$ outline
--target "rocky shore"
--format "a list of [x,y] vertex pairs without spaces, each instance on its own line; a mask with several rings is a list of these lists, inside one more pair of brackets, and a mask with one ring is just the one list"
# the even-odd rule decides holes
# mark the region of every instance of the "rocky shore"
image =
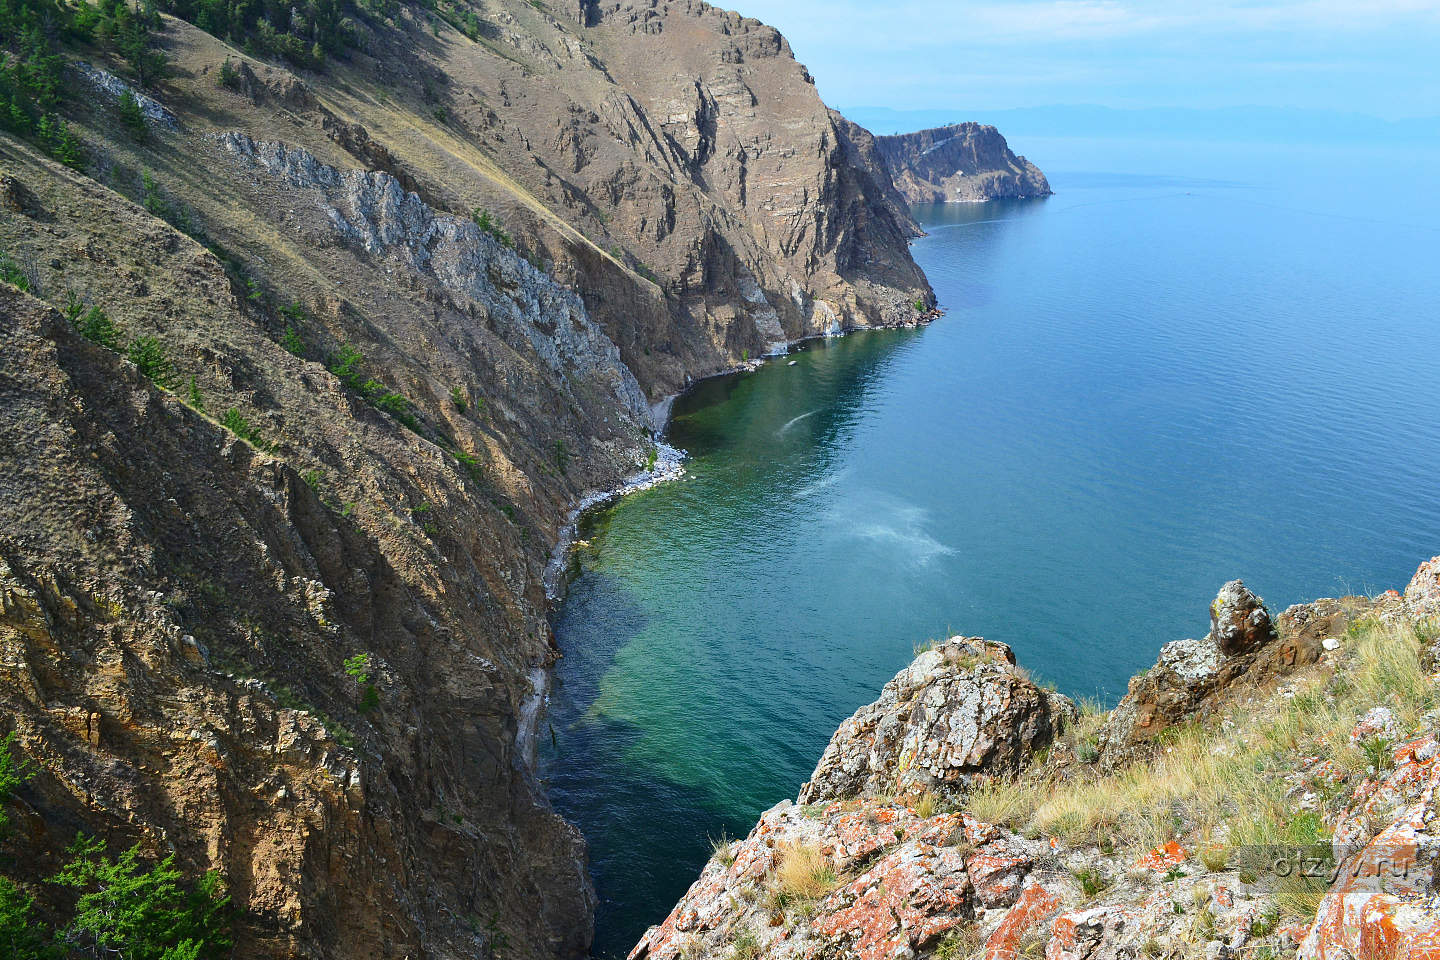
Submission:
[[978,202],[997,199],[1041,198],[1052,194],[1048,181],[1038,167],[1011,151],[1005,139],[995,127],[973,123],[962,123],[901,135],[875,137],[875,148],[900,194],[911,204],[954,202]]
[[723,843],[668,918],[645,933],[629,960],[790,958],[1132,960],[1136,958],[1257,958],[1430,960],[1440,953],[1440,797],[1439,557],[1422,565],[1404,593],[1320,600],[1273,615],[1238,580],[1224,586],[1210,607],[1212,629],[1204,639],[1171,642],[1111,712],[1077,703],[1032,682],[1005,645],[957,636],[924,652],[839,728],[798,797],[767,810],[746,839]]

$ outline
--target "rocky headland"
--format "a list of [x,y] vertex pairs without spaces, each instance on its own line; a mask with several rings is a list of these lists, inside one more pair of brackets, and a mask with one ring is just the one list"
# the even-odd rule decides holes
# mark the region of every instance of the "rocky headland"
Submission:
[[949,126],[900,135],[874,137],[875,150],[885,165],[896,188],[909,203],[977,202],[997,199],[1046,197],[1052,193],[1044,174],[1032,163],[1011,151],[1005,139],[994,126],[960,122]]
[[717,842],[715,855],[665,921],[647,932],[629,958],[938,958],[1089,960],[1274,958],[1423,960],[1440,952],[1440,581],[1440,557],[1423,564],[1405,591],[1300,604],[1274,617],[1239,581],[1226,584],[1210,607],[1212,629],[1206,638],[1169,643],[1111,712],[1068,699],[1031,681],[1005,645],[956,636],[922,653],[838,730],[798,797],[767,810],[746,839]]

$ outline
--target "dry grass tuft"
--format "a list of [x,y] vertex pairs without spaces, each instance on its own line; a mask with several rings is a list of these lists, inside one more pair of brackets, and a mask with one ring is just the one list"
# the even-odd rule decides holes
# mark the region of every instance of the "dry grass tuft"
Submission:
[[[1342,766],[1359,772],[1374,762],[1364,749],[1348,742],[1356,718],[1371,706],[1388,705],[1404,729],[1411,729],[1440,699],[1422,664],[1423,641],[1430,632],[1373,622],[1354,627],[1334,677],[1319,669],[1297,680],[1295,696],[1245,703],[1207,725],[1192,724],[1171,730],[1155,759],[1105,774],[1094,771],[1056,783],[1037,778],[987,784],[971,792],[966,809],[979,819],[1039,835],[1054,835],[1070,845],[1112,842],[1141,852],[1174,837],[1224,835],[1228,845],[1303,845],[1326,840],[1325,827],[1314,813],[1297,812],[1286,794],[1286,774],[1296,769],[1299,755],[1325,754]],[[1085,746],[1105,717],[1090,703],[1066,735],[1072,745]],[[1207,850],[1201,854],[1208,869],[1224,869],[1221,853]]]
[[1036,789],[1033,784],[1021,781],[992,780],[973,789],[965,799],[965,810],[981,822],[1012,827],[1020,827],[1033,812],[1036,804]]
[[723,829],[721,835],[717,838],[708,838],[712,851],[712,857],[723,866],[728,867],[732,865],[737,857],[735,849],[736,841],[728,837]]
[[775,875],[777,893],[787,902],[812,901],[821,898],[837,886],[838,878],[831,861],[814,844],[792,843],[782,846]]

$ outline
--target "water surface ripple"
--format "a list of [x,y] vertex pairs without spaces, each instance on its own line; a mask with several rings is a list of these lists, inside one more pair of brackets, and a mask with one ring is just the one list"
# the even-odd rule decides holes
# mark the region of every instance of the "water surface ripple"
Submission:
[[633,496],[588,521],[580,575],[556,619],[563,659],[550,715],[555,738],[543,765],[554,804],[586,832],[601,899],[596,956],[622,956],[648,924],[660,921],[708,856],[707,836],[744,835],[762,809],[797,792],[835,727],[909,659],[917,642],[957,631],[1011,643],[1021,662],[1068,693],[1115,698],[1165,641],[1204,632],[1206,604],[1223,581],[1238,575],[1272,603],[1403,585],[1419,559],[1440,552],[1440,433],[1436,418],[1440,280],[1435,193],[1357,195],[1356,184],[1428,183],[1435,159],[1357,150],[1136,147],[1054,141],[1030,153],[1050,174],[1058,195],[1041,202],[922,209],[929,236],[913,246],[949,315],[923,331],[856,335],[817,345],[753,374],[706,383],[676,405],[670,441],[690,451],[690,479]]

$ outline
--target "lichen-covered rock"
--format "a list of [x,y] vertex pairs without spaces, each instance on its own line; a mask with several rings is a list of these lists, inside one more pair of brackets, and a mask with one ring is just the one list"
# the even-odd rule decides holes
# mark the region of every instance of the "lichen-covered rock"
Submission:
[[951,795],[964,789],[974,777],[1014,773],[1039,749],[1049,744],[1075,710],[1069,699],[1039,687],[1015,667],[1010,647],[978,638],[955,637],[918,657],[886,685],[877,701],[859,710],[839,728],[799,797],[803,804],[864,795],[906,794],[929,789]]
[[1421,564],[1416,573],[1404,591],[1404,600],[1412,616],[1419,618],[1430,618],[1440,616],[1440,555]]
[[[977,707],[1012,703],[1017,690],[1009,648],[970,638],[956,638],[920,656],[838,732],[803,797],[820,801],[797,806],[787,801],[767,812],[749,836],[717,854],[665,922],[647,931],[630,960],[915,960],[952,958],[1078,960],[1293,957],[1303,960],[1436,960],[1440,955],[1440,746],[1433,732],[1412,736],[1393,752],[1393,770],[1376,777],[1337,757],[1311,756],[1309,743],[1293,751],[1293,766],[1266,767],[1286,798],[1333,829],[1334,854],[1342,868],[1314,923],[1295,915],[1282,878],[1310,860],[1276,860],[1275,853],[1295,848],[1252,848],[1178,803],[1156,846],[1127,849],[1102,835],[1034,817],[1022,832],[976,819],[976,810],[1006,810],[1004,784],[982,804],[950,782],[911,776],[913,758],[961,756],[983,728],[1008,741],[1030,713]],[[1399,593],[1292,607],[1274,639],[1228,658],[1213,637],[1167,644],[1157,667],[1165,682],[1139,688],[1150,695],[1169,693],[1203,717],[1230,698],[1259,710],[1270,696],[1299,694],[1304,678],[1276,692],[1269,682],[1290,665],[1276,651],[1303,634],[1319,650],[1361,612],[1393,626],[1418,625]],[[1014,788],[1044,808],[1046,788],[1095,774],[1057,750],[1021,774]],[[1402,734],[1401,710],[1356,705],[1350,759]],[[1105,781],[1102,793],[1146,788],[1143,775],[1177,775],[1162,764],[1137,766]],[[1312,671],[1310,692],[1352,690],[1328,672],[1354,668],[1341,651]],[[799,849],[826,879],[798,893],[787,865]],[[1223,756],[1250,735],[1219,716],[1210,749]],[[1237,583],[1228,585],[1216,609],[1245,610],[1240,622],[1260,625]],[[1419,721],[1433,731],[1436,711]]]
[[[1431,960],[1440,955],[1440,805],[1440,746],[1431,735],[1400,745],[1394,752],[1395,767],[1383,780],[1360,792],[1335,827],[1335,856],[1340,865],[1334,885],[1320,905],[1316,920],[1300,947],[1299,960],[1347,960],[1380,956],[1391,960]],[[1384,826],[1371,837],[1376,822]]]
[[[714,858],[664,923],[650,929],[630,955],[633,960],[728,956],[735,943],[750,942],[761,955],[779,958],[853,957],[874,960],[910,955],[934,947],[942,937],[988,913],[998,920],[1020,899],[1022,882],[1050,850],[1044,841],[1022,839],[952,812],[921,817],[914,808],[883,799],[865,799],[799,807],[787,801],[765,813],[750,835]],[[834,876],[827,889],[810,901],[787,896],[779,874],[789,849],[815,850]]]
[[[1145,749],[1159,734],[1186,718],[1207,710],[1215,699],[1250,668],[1262,651],[1273,645],[1276,636],[1273,622],[1259,599],[1238,580],[1225,583],[1209,607],[1211,630],[1204,638],[1178,640],[1164,645],[1153,668],[1131,679],[1128,690],[1097,735],[1103,765],[1113,767]],[[1297,665],[1297,657],[1290,658],[1291,666]]]
[[1210,607],[1211,628],[1210,635],[1223,655],[1230,657],[1251,651],[1273,640],[1276,635],[1271,619],[1261,600],[1245,587],[1241,580],[1233,580],[1224,585]]

